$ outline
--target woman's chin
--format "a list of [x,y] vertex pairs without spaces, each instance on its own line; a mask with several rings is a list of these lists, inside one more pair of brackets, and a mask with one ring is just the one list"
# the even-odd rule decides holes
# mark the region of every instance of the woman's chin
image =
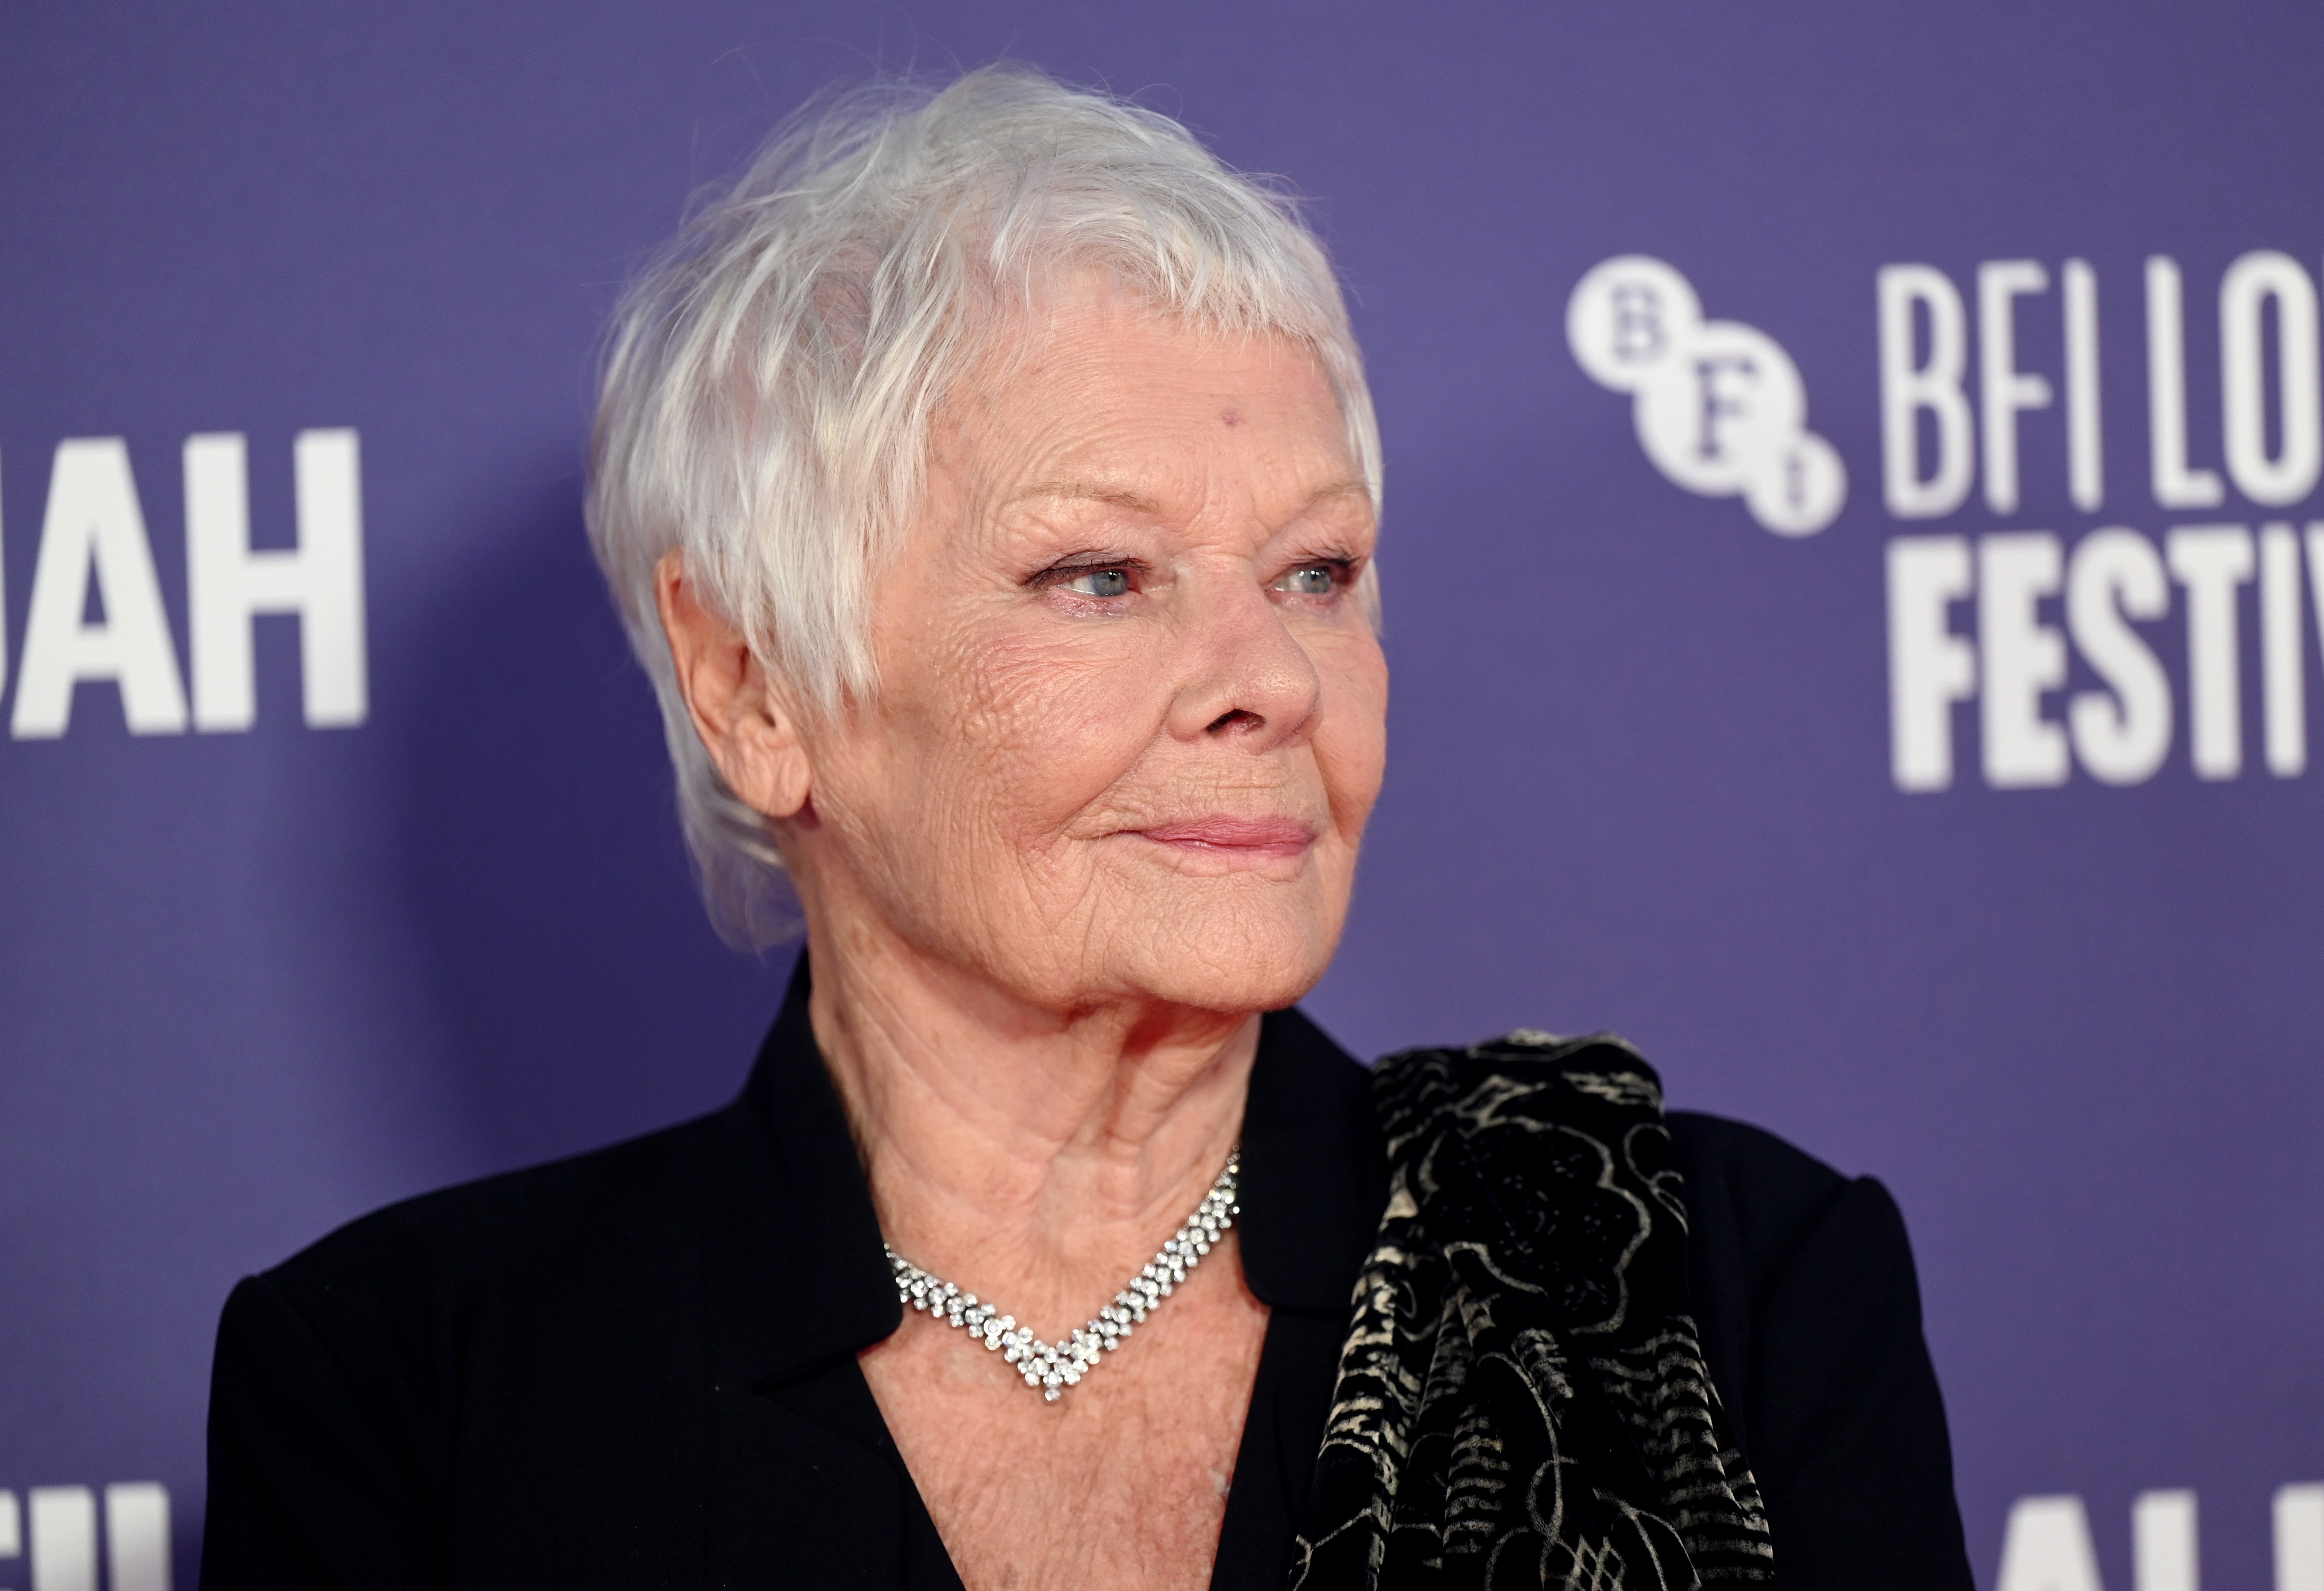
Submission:
[[1339,915],[1317,911],[1311,901],[1282,899],[1271,901],[1204,902],[1203,908],[1177,913],[1157,909],[1136,932],[1124,935],[1123,981],[1157,1003],[1215,1011],[1240,1013],[1277,1009],[1296,1002],[1322,977],[1338,941]]

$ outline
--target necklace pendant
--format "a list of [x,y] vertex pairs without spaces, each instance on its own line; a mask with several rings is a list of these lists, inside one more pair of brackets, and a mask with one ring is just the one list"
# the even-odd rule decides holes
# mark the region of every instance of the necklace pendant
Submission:
[[1240,1152],[1237,1148],[1203,1200],[1152,1260],[1094,1318],[1058,1344],[1044,1343],[999,1308],[908,1262],[882,1242],[901,1303],[968,1332],[1018,1369],[1028,1387],[1040,1391],[1046,1402],[1055,1402],[1128,1339],[1136,1327],[1189,1275],[1241,1212],[1238,1201]]

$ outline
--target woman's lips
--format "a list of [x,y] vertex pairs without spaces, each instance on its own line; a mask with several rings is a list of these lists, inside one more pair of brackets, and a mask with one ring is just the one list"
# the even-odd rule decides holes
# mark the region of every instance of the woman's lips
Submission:
[[1156,842],[1230,859],[1266,860],[1299,858],[1314,841],[1315,831],[1306,823],[1286,819],[1250,819],[1219,816],[1153,826],[1134,832]]

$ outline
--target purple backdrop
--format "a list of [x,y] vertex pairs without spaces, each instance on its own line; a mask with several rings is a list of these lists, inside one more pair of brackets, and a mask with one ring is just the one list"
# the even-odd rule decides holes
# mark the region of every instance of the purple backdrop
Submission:
[[[122,437],[176,661],[197,697],[180,451],[189,435],[247,437],[251,535],[288,547],[296,437],[318,428],[359,433],[368,712],[355,727],[302,719],[302,644],[290,616],[255,622],[256,719],[246,731],[130,734],[123,691],[92,679],[61,736],[0,732],[0,1488],[166,1483],[180,1576],[196,1542],[208,1354],[216,1310],[238,1276],[389,1199],[608,1141],[720,1103],[738,1084],[785,969],[733,959],[691,898],[642,679],[607,612],[577,510],[596,330],[628,264],[672,228],[687,192],[833,77],[1027,58],[1179,114],[1241,166],[1291,177],[1350,282],[1388,453],[1392,768],[1337,969],[1309,1003],[1366,1053],[1528,1025],[1628,1033],[1659,1063],[1674,1101],[1757,1121],[1896,1191],[1914,1229],[1980,1579],[1992,1585],[2015,1499],[2073,1492],[2086,1500],[2102,1569],[2125,1591],[2133,1495],[2192,1486],[2202,1498],[2202,1566],[2220,1591],[2270,1575],[2269,1497],[2283,1483],[2324,1480],[2323,772],[2289,773],[2278,566],[2221,586],[2243,620],[2204,700],[2191,677],[2187,573],[2143,631],[2176,706],[2166,758],[2150,777],[1997,788],[1980,769],[1997,734],[2051,744],[2070,704],[2043,673],[2065,617],[2038,566],[2099,526],[2306,524],[2314,321],[2287,286],[2247,302],[2262,352],[2258,427],[2239,464],[2223,439],[2222,276],[2255,250],[2282,251],[2314,301],[2324,22],[2311,9],[2241,2],[1600,7],[489,3],[202,8],[88,3],[13,7],[0,23],[0,537],[9,671],[2,713],[68,655],[33,643],[36,564],[79,523],[50,511],[61,441]],[[1650,253],[1684,272],[1708,315],[1758,327],[1787,352],[1849,475],[1845,506],[1820,535],[1771,536],[1734,500],[1683,489],[1634,437],[1630,404],[1576,363],[1567,296],[1592,264]],[[1957,509],[1906,519],[1886,507],[1877,280],[1884,265],[1936,268],[1967,305],[1965,391],[1981,427],[1992,305],[1980,265],[2028,259],[2049,286],[2011,299],[2017,363],[2057,394],[2018,418],[2022,501],[1995,512],[1990,450]],[[1985,537],[2009,529],[2037,543],[2024,611],[1914,608],[1974,646],[2017,708],[1938,694],[1916,722],[1950,727],[1950,786],[1906,793],[1892,775],[1890,543],[1956,536],[1963,567],[2003,590]],[[2159,504],[2150,471],[2147,259],[2183,274],[2189,466],[2223,474],[2210,510]],[[2069,496],[2065,262],[2088,261],[2096,289],[2103,506]],[[99,563],[82,629],[130,625],[127,566]],[[2241,773],[2200,777],[2190,735],[2242,724]],[[2319,694],[2316,612],[2295,582],[2299,677]],[[2064,648],[2070,692],[2107,684],[2081,631]],[[49,1490],[33,1522],[66,1540],[72,1494]],[[1706,447],[1738,398],[1705,377]],[[1938,408],[1904,413],[1939,474]]]

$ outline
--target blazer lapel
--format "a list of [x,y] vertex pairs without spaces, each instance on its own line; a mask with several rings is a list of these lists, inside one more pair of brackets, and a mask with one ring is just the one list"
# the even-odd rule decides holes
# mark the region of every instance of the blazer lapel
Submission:
[[1303,1014],[1295,1009],[1270,1014],[1264,1020],[1245,1113],[1240,1247],[1246,1282],[1271,1311],[1211,1580],[1213,1591],[1270,1591],[1283,1583],[1289,1548],[1315,1467],[1355,1283],[1387,1200],[1386,1173],[1364,1071]]
[[705,1238],[706,1568],[711,1586],[957,1587],[959,1583],[863,1379],[855,1355],[897,1330],[901,1319],[863,1173],[807,1019],[808,970],[804,954],[742,1097],[723,1115],[702,1216]]

